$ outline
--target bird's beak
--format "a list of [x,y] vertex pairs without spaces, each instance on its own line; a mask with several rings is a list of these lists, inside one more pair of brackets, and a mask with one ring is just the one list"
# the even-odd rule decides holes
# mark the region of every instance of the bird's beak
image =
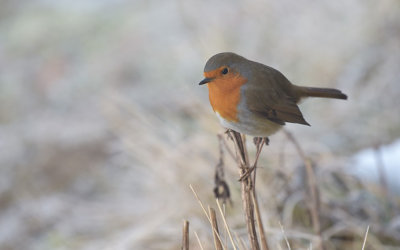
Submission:
[[201,85],[211,82],[213,79],[214,78],[205,78],[198,84]]

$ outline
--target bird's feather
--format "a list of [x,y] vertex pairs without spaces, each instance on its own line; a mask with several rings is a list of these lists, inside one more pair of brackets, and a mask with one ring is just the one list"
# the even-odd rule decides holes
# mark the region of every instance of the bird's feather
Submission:
[[269,120],[278,124],[283,125],[287,122],[309,125],[305,120],[297,104],[299,97],[292,91],[291,84],[287,78],[277,70],[267,66],[253,62],[255,64],[253,68],[258,73],[252,75],[257,79],[252,79],[254,84],[246,86],[246,98],[248,107],[250,111],[257,115],[263,116]]

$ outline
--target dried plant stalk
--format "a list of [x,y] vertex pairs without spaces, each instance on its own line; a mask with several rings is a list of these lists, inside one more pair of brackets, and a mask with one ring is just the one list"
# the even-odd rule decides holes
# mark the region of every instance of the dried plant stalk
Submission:
[[254,214],[254,206],[252,196],[254,185],[251,176],[247,174],[250,170],[250,166],[245,147],[241,134],[232,130],[228,130],[235,144],[236,152],[238,154],[237,161],[239,168],[240,177],[246,175],[248,176],[241,181],[242,188],[242,199],[243,207],[245,212],[246,222],[248,230],[248,234],[251,246],[251,249],[256,250],[260,249],[256,230]]
[[223,250],[222,244],[219,238],[219,231],[216,216],[215,210],[213,208],[209,207],[209,212],[211,220],[212,227],[213,229],[213,234],[215,249],[218,250]]
[[261,249],[264,250],[269,250],[268,244],[263,225],[259,207],[256,191],[256,176],[257,164],[264,144],[268,144],[269,139],[267,138],[254,138],[254,142],[256,146],[257,150],[256,155],[252,169],[254,169],[253,178],[254,187],[253,190],[252,197],[254,205],[257,223],[260,236],[261,245]]
[[185,220],[184,222],[183,229],[182,247],[181,249],[184,250],[189,250],[189,221]]
[[254,192],[252,197],[254,202],[254,203],[256,218],[258,226],[259,234],[260,234],[261,248],[263,250],[269,250],[268,244],[263,225],[260,212],[257,198],[255,193]]

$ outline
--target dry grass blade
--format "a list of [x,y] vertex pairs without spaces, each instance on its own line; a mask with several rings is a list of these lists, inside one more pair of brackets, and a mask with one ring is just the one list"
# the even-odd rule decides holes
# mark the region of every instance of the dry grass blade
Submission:
[[[205,209],[205,208],[202,202],[199,198],[196,192],[192,186],[193,185],[189,185],[189,187],[190,187],[192,191],[195,196],[195,197],[199,203],[210,224],[212,225],[212,221],[210,217],[210,216]],[[220,236],[218,232],[215,232],[217,236],[220,241],[221,242],[222,242],[222,238],[221,240]],[[225,248],[222,244],[223,249],[225,249]],[[232,242],[233,246],[234,246],[233,240]],[[214,233],[214,229],[213,227],[213,231]]]
[[211,223],[211,220],[206,210],[203,205],[202,201],[199,198],[196,192],[192,186],[191,183],[189,186],[195,196],[195,197],[199,203],[201,207],[209,222]]
[[186,219],[184,222],[183,229],[182,247],[182,250],[189,250],[189,223]]
[[241,250],[246,250],[248,249],[245,244],[243,240],[237,233],[238,232],[234,232],[236,240],[237,240],[238,244],[238,248]]
[[219,234],[218,225],[216,217],[216,214],[214,209],[210,207],[207,208],[209,208],[209,212],[211,219],[213,231],[213,235],[215,248],[217,250],[221,250],[223,249],[221,241],[219,238]]
[[196,231],[194,231],[195,236],[197,240],[201,250],[205,250],[204,249],[202,245],[200,240]]
[[289,242],[287,238],[283,227],[280,221],[279,220],[279,224],[284,238],[286,243],[289,250],[291,250],[291,248]]
[[366,243],[369,230],[369,226],[368,224],[367,228],[364,238],[362,249],[362,250],[366,249],[365,248]]
[[229,227],[226,221],[226,219],[223,212],[218,199],[217,198],[216,202],[220,213],[226,229],[229,237],[231,241],[232,245],[235,250],[237,249],[235,244]]

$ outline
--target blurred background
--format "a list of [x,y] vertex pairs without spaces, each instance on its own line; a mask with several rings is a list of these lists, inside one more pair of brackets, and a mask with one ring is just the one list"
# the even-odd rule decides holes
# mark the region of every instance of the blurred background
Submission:
[[[312,157],[320,189],[322,230],[327,249],[360,249],[365,230],[370,225],[367,249],[397,249],[400,245],[400,181],[400,112],[400,2],[396,0],[368,1],[364,0],[314,1],[309,0],[289,1],[199,1],[123,0],[51,1],[47,0],[21,1],[0,1],[0,249],[176,249],[180,248],[182,220],[188,219],[206,248],[212,247],[212,236],[209,224],[189,187],[191,183],[205,204],[216,207],[212,191],[215,166],[219,160],[217,133],[223,132],[209,104],[207,87],[198,86],[206,59],[219,52],[230,51],[279,69],[295,84],[338,88],[349,95],[349,101],[312,99],[302,103],[301,110],[311,127],[290,124],[286,127],[297,139],[308,156]],[[257,185],[268,238],[273,249],[286,248],[280,228],[281,222],[294,249],[307,249],[314,236],[309,222],[304,171],[300,157],[282,132],[270,137],[270,146],[265,147],[261,161]],[[228,206],[228,223],[239,236],[246,238],[246,229],[241,211],[240,190],[236,166],[225,153],[226,178],[231,188],[233,207]],[[192,249],[199,249],[195,236],[191,234]],[[254,147],[249,139],[250,154],[254,156]]]

